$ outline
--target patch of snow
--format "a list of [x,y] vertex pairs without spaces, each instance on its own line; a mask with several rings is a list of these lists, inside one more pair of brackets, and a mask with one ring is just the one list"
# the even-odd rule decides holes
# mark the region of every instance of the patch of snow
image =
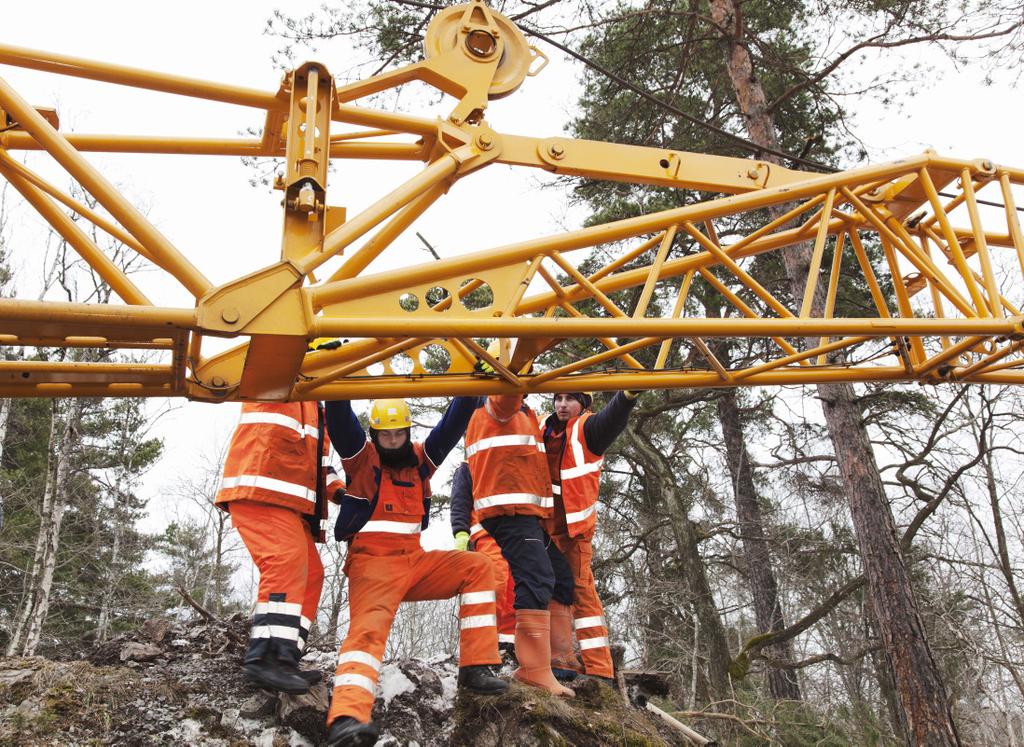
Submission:
[[416,690],[416,686],[402,671],[396,664],[388,664],[382,668],[379,681],[379,696],[384,700],[385,708],[389,707],[391,700],[399,695]]
[[188,646],[190,642],[186,639],[179,638],[171,641],[171,645],[175,647],[179,647]]
[[187,744],[222,745],[226,745],[225,740],[212,738],[205,732],[201,723],[196,720],[187,718],[182,720],[175,726],[162,734],[172,739],[174,743]]
[[314,747],[313,743],[297,732],[289,728],[284,731],[289,732],[289,747]]
[[392,747],[401,745],[401,741],[392,735],[385,732],[385,733],[380,736],[374,746],[375,747]]

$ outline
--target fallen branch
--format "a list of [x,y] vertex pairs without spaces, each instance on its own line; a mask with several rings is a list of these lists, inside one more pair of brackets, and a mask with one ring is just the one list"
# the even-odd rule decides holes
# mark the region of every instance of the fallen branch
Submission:
[[209,622],[219,626],[223,629],[226,635],[233,641],[240,644],[244,644],[247,642],[233,631],[228,623],[222,620],[206,609],[192,597],[189,593],[182,585],[179,584],[174,587],[184,601]]
[[668,725],[680,732],[690,743],[702,747],[709,747],[717,744],[717,742],[701,735],[649,701],[645,704],[645,708],[659,717]]

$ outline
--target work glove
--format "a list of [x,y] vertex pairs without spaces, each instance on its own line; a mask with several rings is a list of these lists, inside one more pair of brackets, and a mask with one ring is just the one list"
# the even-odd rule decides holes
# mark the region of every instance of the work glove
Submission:
[[474,366],[474,370],[488,374],[494,374],[496,371],[492,365],[486,361],[479,358]]
[[455,550],[465,551],[467,550],[470,537],[469,532],[461,531],[454,535]]
[[641,393],[640,391],[624,390],[623,389],[623,393],[626,398],[630,400],[635,400]]

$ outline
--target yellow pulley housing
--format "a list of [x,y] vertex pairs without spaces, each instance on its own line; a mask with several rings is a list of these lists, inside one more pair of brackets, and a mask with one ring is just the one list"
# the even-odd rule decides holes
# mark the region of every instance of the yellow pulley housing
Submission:
[[488,99],[499,99],[516,91],[527,76],[537,74],[544,64],[531,71],[532,63],[539,57],[546,59],[538,50],[530,45],[521,31],[511,20],[479,1],[449,7],[437,12],[428,26],[424,39],[424,53],[427,58],[439,56],[459,47],[469,59],[479,62],[491,62],[497,55],[499,62],[488,91]]

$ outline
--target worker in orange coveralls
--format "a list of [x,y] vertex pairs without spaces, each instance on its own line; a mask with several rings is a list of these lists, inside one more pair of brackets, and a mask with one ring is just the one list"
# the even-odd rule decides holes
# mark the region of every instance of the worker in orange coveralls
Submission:
[[463,462],[453,475],[451,501],[451,523],[456,549],[467,550],[471,542],[474,551],[483,553],[490,559],[495,578],[496,607],[497,611],[499,649],[514,654],[515,630],[514,583],[508,566],[497,543],[484,529],[473,512],[472,483],[468,463]]
[[314,542],[323,542],[328,500],[340,502],[345,486],[329,464],[330,444],[326,434],[322,406],[317,401],[273,404],[244,403],[241,416],[232,438],[215,504],[228,513],[260,572],[257,602],[244,664],[245,678],[261,687],[294,694],[303,693],[322,678],[320,670],[302,671],[297,668],[319,602],[324,570]]
[[553,412],[544,422],[539,432],[544,444],[554,498],[554,509],[551,517],[544,520],[544,528],[568,561],[573,573],[575,592],[572,610],[553,600],[550,607],[552,619],[552,665],[557,674],[579,669],[572,642],[572,629],[574,625],[583,661],[583,670],[587,675],[610,682],[613,677],[613,668],[603,607],[597,594],[591,563],[593,554],[592,541],[596,526],[596,512],[603,455],[625,427],[636,400],[637,392],[618,392],[598,414],[591,412],[592,396],[584,392],[557,393],[553,398]]
[[422,444],[410,441],[411,415],[402,399],[376,400],[371,408],[369,440],[347,401],[327,402],[328,427],[344,465],[349,484],[335,530],[336,539],[351,541],[345,568],[349,581],[350,627],[339,653],[331,706],[327,716],[329,745],[352,747],[375,744],[379,730],[370,720],[378,676],[393,618],[401,602],[460,597],[460,637],[459,686],[478,693],[495,694],[505,691],[509,684],[493,676],[489,665],[500,663],[497,641],[494,583],[490,562],[482,555],[459,551],[423,551],[419,534],[429,521],[430,477],[462,436],[477,403],[476,398],[456,397]]
[[[551,667],[551,616],[548,604],[553,600],[567,607],[573,603],[572,573],[564,557],[542,528],[540,520],[550,518],[553,505],[550,481],[536,414],[525,404],[523,394],[488,396],[473,415],[466,432],[465,451],[472,479],[473,509],[483,527],[499,545],[514,579],[516,624],[515,649],[519,667],[512,676],[523,683],[563,697],[573,697],[576,693],[557,682]],[[496,339],[488,349],[488,355],[496,359],[504,341]],[[479,366],[489,374],[495,369],[488,363]]]

